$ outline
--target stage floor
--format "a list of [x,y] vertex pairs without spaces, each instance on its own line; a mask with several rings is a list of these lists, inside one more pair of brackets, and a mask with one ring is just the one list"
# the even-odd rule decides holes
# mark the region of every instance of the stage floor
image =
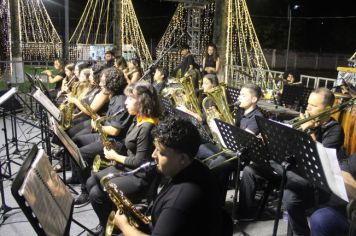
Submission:
[[[10,159],[17,163],[11,163],[11,169],[14,178],[26,155],[27,151],[31,148],[33,144],[41,146],[40,141],[40,137],[41,137],[39,129],[31,127],[30,125],[18,121],[17,123],[18,141],[18,149],[16,153],[16,146],[14,142],[9,142]],[[20,209],[13,209],[6,214],[6,219],[1,218],[0,225],[0,235],[15,235],[19,236],[24,235],[37,235],[23,213]],[[240,222],[234,226],[234,235],[267,236],[272,235],[273,227],[273,223],[272,219],[267,221],[258,221],[246,223]],[[73,218],[81,223],[88,228],[92,229],[96,227],[98,223],[98,220],[90,204],[89,204],[81,208],[74,208]],[[7,206],[15,208],[17,204],[12,195],[10,190],[12,182],[11,180],[4,180],[5,201]],[[1,162],[6,161],[6,150],[4,146],[5,142],[4,132],[2,131],[3,123],[1,119],[0,124],[0,152]],[[74,223],[71,223],[70,235],[88,235],[84,230]],[[278,235],[282,236],[287,234],[287,222],[282,219],[279,222]],[[226,201],[227,209],[231,209],[232,202],[233,190],[229,190],[227,196]],[[6,125],[9,141],[12,141],[11,123],[9,118],[7,116]],[[74,185],[74,190],[80,191],[80,185]],[[48,216],[54,220],[56,220],[56,216]],[[28,117],[21,116],[27,120],[32,120]],[[53,146],[54,150],[59,147]],[[70,172],[67,172],[68,176],[70,176]],[[36,121],[32,121],[31,122],[36,123]]]

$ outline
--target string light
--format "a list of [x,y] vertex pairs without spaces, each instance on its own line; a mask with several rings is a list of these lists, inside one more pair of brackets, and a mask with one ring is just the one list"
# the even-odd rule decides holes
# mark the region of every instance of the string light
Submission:
[[[90,55],[90,47],[92,46],[101,47],[107,49],[113,47],[113,37],[114,33],[110,23],[113,21],[113,0],[89,0],[70,40],[70,60],[77,60],[78,58],[89,59]],[[121,3],[120,14],[120,24],[121,40],[120,45],[122,45],[123,53],[128,52],[124,50],[133,50],[141,60],[145,66],[152,62],[152,58],[140,27],[133,5],[131,0],[122,0]]]
[[20,23],[22,44],[23,60],[37,60],[41,61],[46,60],[52,60],[62,55],[62,42],[55,28],[52,23],[44,5],[42,0],[20,0],[19,2],[20,8],[19,12],[20,16]]
[[[6,0],[0,0],[0,60],[2,61],[6,61],[9,57],[9,44],[10,40],[8,39],[9,35],[8,31],[9,27],[9,17],[10,17],[8,13],[9,12],[9,8],[8,1]],[[0,65],[0,76],[3,72],[3,67],[6,65]]]

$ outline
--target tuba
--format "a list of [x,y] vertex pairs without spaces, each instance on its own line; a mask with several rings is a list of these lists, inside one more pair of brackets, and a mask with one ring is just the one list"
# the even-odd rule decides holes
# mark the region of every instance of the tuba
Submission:
[[197,98],[194,87],[193,82],[193,75],[188,73],[183,77],[179,79],[179,83],[182,85],[184,93],[185,101],[185,106],[186,106],[188,110],[192,111],[197,114],[201,116],[201,111],[198,98]]
[[[225,122],[230,124],[234,124],[234,120],[227,101],[226,96],[225,89],[223,85],[219,85],[215,87],[206,92],[207,96],[207,97],[203,99],[202,106],[206,114],[207,119],[207,123],[209,127],[215,143],[220,144],[220,142],[218,136],[217,128],[214,122],[213,123],[214,119],[219,119]],[[209,105],[209,101],[211,102],[215,105],[211,107],[211,103]]]

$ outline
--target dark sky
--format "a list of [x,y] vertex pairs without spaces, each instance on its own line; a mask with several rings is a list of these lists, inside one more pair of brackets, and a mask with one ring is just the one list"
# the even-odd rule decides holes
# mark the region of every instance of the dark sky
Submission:
[[[324,0],[246,0],[256,31],[263,48],[271,48],[284,49],[286,45],[288,28],[288,20],[287,15],[288,3],[291,6],[300,5],[298,9],[292,11],[292,19],[291,50],[321,52],[346,53],[354,53],[356,46],[356,0],[350,0],[326,1]],[[133,0],[134,6],[137,14],[144,34],[148,44],[156,45],[166,28],[173,14],[177,4],[158,0]],[[64,0],[43,0],[56,27],[61,35],[63,31],[64,11],[62,7]],[[87,1],[85,0],[69,0],[70,4],[71,32],[73,32]]]

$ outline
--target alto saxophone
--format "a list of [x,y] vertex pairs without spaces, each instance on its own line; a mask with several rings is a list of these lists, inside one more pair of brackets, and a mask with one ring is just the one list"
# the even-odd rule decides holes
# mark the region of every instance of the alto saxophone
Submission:
[[[121,175],[121,174],[116,175],[111,173],[103,177],[100,181],[102,185],[106,190],[110,198],[113,202],[117,208],[120,214],[124,214],[128,219],[129,224],[137,228],[141,226],[146,226],[150,223],[150,219],[139,210],[134,205],[124,194],[121,190],[118,189],[117,185],[110,181],[113,178]],[[112,211],[109,216],[106,227],[105,232],[105,236],[111,236],[114,228],[115,211]],[[151,167],[157,165],[153,162],[147,162],[136,169],[128,173],[122,174],[125,175],[133,174],[141,170],[146,171]]]
[[[95,122],[97,130],[101,138],[103,144],[106,149],[111,150],[113,146],[111,142],[109,140],[107,134],[103,131],[102,126],[102,122],[110,118],[111,117],[105,117],[97,118],[99,117],[91,108],[89,104],[83,104],[82,102],[83,107],[86,109],[89,114],[90,118]],[[94,173],[96,173],[101,169],[103,169],[110,166],[115,165],[115,161],[106,161],[101,159],[100,155],[96,155],[94,159],[92,169]]]
[[[59,109],[61,113],[61,119],[60,123],[61,125],[64,129],[68,129],[71,128],[72,124],[73,113],[75,106],[75,104],[71,103],[67,102],[69,103],[61,104],[59,108]],[[73,96],[77,96],[77,90],[79,86],[79,82],[77,82],[77,83],[73,85],[73,90],[72,92]]]

